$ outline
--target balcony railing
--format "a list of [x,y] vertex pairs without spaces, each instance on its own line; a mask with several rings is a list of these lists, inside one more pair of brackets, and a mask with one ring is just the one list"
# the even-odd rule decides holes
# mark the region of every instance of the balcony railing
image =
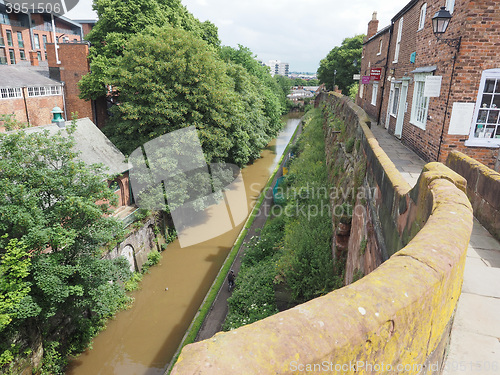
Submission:
[[0,24],[11,25],[11,26],[20,27],[27,27],[26,23],[21,21],[13,20],[8,19],[0,18]]
[[[69,35],[79,35],[81,34],[77,31],[66,29],[56,27],[55,30],[56,33],[59,33]],[[32,28],[35,30],[44,31],[52,32],[52,26],[50,25],[38,25]]]

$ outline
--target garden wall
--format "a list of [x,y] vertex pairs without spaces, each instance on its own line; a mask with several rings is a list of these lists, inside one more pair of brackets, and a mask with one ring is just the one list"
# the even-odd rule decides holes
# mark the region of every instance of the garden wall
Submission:
[[462,176],[467,180],[467,195],[472,205],[475,216],[482,225],[495,237],[500,241],[500,173],[497,172],[487,167],[483,164],[462,153],[457,151],[452,151],[448,156],[446,162],[447,166]]
[[298,306],[265,319],[229,332],[219,333],[210,339],[185,346],[171,374],[221,374],[234,373],[257,374],[281,374],[305,372],[349,374],[384,373],[426,374],[439,369],[452,317],[461,289],[466,252],[472,228],[472,209],[465,193],[465,179],[439,163],[427,163],[416,187],[411,190],[377,143],[366,123],[366,115],[353,104],[338,96],[330,96],[328,100],[349,126],[355,126],[360,132],[368,167],[364,186],[374,188],[373,198],[364,204],[375,214],[373,218],[384,243],[386,256],[393,255],[372,272],[359,281]]

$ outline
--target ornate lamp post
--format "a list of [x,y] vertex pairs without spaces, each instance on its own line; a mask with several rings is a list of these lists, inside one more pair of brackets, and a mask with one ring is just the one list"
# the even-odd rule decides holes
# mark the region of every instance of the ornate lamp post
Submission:
[[460,49],[461,41],[461,37],[452,39],[443,39],[442,36],[446,31],[452,17],[450,13],[445,7],[441,7],[439,11],[432,17],[433,31],[438,41],[444,42],[449,46],[455,48],[455,53],[453,57],[453,64],[450,79],[450,81],[447,98],[442,128],[437,156],[437,160],[438,162],[441,153],[441,149],[443,141],[444,130],[447,117],[451,91],[455,67],[456,59],[458,53]]

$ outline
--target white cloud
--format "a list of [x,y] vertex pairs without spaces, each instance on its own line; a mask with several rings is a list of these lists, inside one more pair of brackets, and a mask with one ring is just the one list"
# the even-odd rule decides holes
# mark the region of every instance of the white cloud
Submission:
[[[379,28],[389,25],[392,17],[407,4],[409,0],[380,0],[376,1],[364,0],[181,0],[187,9],[202,21],[209,20],[217,26],[222,44],[236,47],[239,43],[249,48],[263,60],[278,59],[288,62],[292,71],[316,71],[320,61],[334,47],[339,45],[344,38],[366,32],[368,23],[374,10],[378,12]],[[92,14],[90,0],[81,0],[76,8],[67,14],[68,18],[81,19],[96,17]]]

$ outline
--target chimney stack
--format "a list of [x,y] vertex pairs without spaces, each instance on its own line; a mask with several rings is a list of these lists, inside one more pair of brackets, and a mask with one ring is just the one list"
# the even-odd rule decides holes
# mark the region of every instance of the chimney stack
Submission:
[[38,55],[36,51],[29,51],[29,56],[31,63],[32,66],[39,66],[39,64]]
[[371,38],[373,36],[377,33],[379,21],[377,19],[377,11],[373,12],[372,19],[368,24],[367,39]]

